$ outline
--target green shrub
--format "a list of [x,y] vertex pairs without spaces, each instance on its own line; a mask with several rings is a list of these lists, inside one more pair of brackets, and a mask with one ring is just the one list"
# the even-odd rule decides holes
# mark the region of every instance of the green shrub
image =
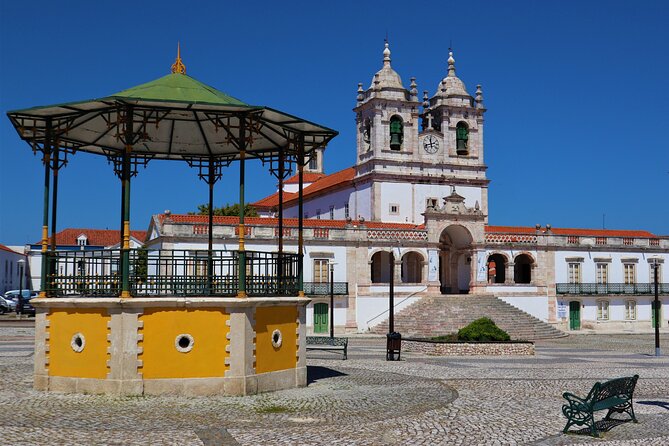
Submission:
[[452,334],[443,335],[430,338],[431,340],[436,341],[458,341],[457,333],[450,333]]
[[462,341],[510,341],[510,336],[505,331],[496,326],[496,324],[490,319],[485,317],[476,320],[458,331],[458,339]]

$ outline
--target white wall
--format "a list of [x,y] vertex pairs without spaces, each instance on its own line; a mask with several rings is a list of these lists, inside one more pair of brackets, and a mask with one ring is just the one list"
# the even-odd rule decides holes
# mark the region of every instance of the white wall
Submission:
[[[347,302],[348,298],[345,296],[334,296],[334,315],[335,327],[342,327],[346,325]],[[329,297],[319,297],[314,299],[307,305],[306,312],[306,324],[310,331],[313,331],[314,319],[314,305],[318,303],[326,303],[328,306],[328,322],[330,319],[329,315],[330,313],[330,301]]]
[[[388,296],[358,296],[356,299],[356,322],[358,327],[358,331],[366,331],[382,322],[388,318],[388,312],[389,300]],[[421,299],[420,297],[411,296],[403,298],[395,297],[395,314],[405,308]]]
[[499,299],[547,323],[549,317],[548,314],[548,296],[499,296]]
[[[312,199],[305,199],[303,206],[303,210],[309,219],[315,219],[319,208],[321,212],[321,219],[326,220],[330,219],[329,210],[330,212],[330,206],[334,206],[334,220],[345,220],[345,204],[349,204],[350,217],[354,219],[356,218],[353,207],[353,200],[354,188],[346,188]],[[285,218],[298,218],[298,206],[296,205],[284,209]]]
[[649,258],[663,258],[665,263],[661,265],[662,273],[661,277],[663,282],[668,282],[669,277],[666,269],[669,264],[669,254],[665,253],[654,253],[650,254],[642,252],[633,253],[627,252],[611,252],[569,251],[557,251],[555,255],[555,273],[556,283],[566,283],[569,281],[568,276],[568,267],[567,258],[582,257],[583,261],[581,265],[581,283],[596,283],[596,264],[595,259],[606,258],[610,258],[612,262],[608,262],[608,283],[624,283],[622,259],[637,258],[636,269],[636,279],[637,283],[650,283],[650,266],[648,262]]

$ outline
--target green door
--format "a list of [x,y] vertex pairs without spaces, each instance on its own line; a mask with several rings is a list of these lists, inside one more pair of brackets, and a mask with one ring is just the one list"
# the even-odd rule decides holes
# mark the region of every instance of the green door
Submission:
[[570,330],[580,330],[580,302],[576,301],[570,301],[569,306],[569,326]]
[[[655,328],[656,324],[656,320],[655,315],[656,315],[655,310],[655,299],[651,300],[651,312],[652,328]],[[659,310],[660,320],[662,319],[662,315],[661,313],[662,309],[662,305],[660,301],[659,304]]]
[[314,333],[328,333],[328,305],[324,303],[318,303],[314,305]]

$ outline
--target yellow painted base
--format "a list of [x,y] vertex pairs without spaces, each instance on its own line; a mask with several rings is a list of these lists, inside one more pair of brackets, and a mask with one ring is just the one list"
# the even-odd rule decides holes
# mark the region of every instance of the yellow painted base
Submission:
[[35,389],[56,391],[122,394],[243,395],[306,385],[305,338],[305,307],[309,300],[298,298],[175,298],[146,299],[58,298],[32,300],[37,308],[35,347]]

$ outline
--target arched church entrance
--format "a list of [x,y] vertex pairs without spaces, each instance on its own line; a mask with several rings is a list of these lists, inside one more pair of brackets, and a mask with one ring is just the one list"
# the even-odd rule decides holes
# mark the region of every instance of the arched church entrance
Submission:
[[457,225],[451,225],[444,229],[440,236],[440,254],[439,258],[440,262],[439,273],[441,294],[447,294],[468,294],[471,277],[472,250],[471,246],[473,239],[471,234],[465,227]]

